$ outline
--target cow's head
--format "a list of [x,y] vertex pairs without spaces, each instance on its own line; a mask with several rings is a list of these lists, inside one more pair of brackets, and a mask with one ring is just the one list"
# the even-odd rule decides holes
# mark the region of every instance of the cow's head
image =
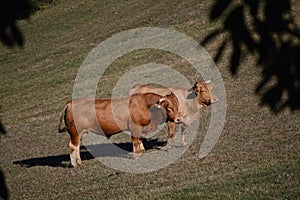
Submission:
[[162,108],[162,107],[166,109],[165,110],[167,114],[168,119],[175,122],[175,123],[179,123],[181,118],[181,108],[178,100],[176,96],[171,91],[171,93],[165,96],[159,100],[156,104],[157,107]]
[[212,86],[211,81],[205,81],[207,82],[201,81],[199,81],[195,83],[193,87],[193,90],[195,93],[199,102],[203,105],[205,105],[207,106],[211,104],[216,102],[217,100],[217,99],[216,97],[215,99],[211,93]]

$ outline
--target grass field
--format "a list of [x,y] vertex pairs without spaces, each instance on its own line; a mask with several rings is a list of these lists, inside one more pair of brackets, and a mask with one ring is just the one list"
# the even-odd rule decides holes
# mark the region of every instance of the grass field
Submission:
[[[117,171],[92,158],[83,148],[82,153],[83,165],[77,168],[68,168],[69,158],[67,145],[69,138],[68,133],[58,134],[57,129],[60,114],[65,102],[71,99],[73,86],[77,71],[89,52],[101,42],[120,31],[149,26],[174,29],[187,35],[200,42],[218,23],[209,23],[208,14],[211,4],[206,1],[119,1],[115,0],[107,1],[67,0],[55,1],[36,13],[28,21],[20,21],[19,25],[25,37],[25,47],[11,49],[0,45],[0,106],[0,117],[8,133],[0,138],[0,168],[4,175],[10,199],[225,199],[300,199],[300,115],[299,111],[293,113],[287,110],[275,115],[268,108],[259,106],[260,98],[254,94],[255,88],[259,81],[260,73],[254,66],[256,61],[249,57],[244,60],[237,76],[233,77],[228,69],[229,52],[225,53],[218,66],[226,87],[227,107],[225,126],[216,146],[208,156],[200,160],[197,155],[207,129],[210,113],[209,107],[200,111],[203,124],[198,130],[197,137],[183,156],[167,167],[150,173],[134,174]],[[176,69],[192,82],[195,80],[194,72],[187,63],[174,55],[160,51],[140,50],[117,59],[104,74],[98,85],[97,97],[105,97],[110,95],[114,85],[123,73],[136,66],[152,62],[163,63]],[[215,40],[206,49],[210,54],[214,54],[220,41]],[[131,140],[122,135],[112,136],[112,141],[117,143]],[[166,135],[157,135],[160,141],[166,140]],[[300,1],[292,1],[298,5]]]

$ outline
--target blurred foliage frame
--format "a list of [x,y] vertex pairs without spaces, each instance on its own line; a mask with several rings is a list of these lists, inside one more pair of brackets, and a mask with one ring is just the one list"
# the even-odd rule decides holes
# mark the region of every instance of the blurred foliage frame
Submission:
[[210,21],[221,20],[222,25],[214,30],[205,37],[200,43],[205,46],[221,34],[225,36],[219,47],[214,58],[215,62],[218,62],[223,54],[229,43],[232,47],[232,50],[229,67],[232,75],[237,75],[243,60],[247,55],[254,55],[256,59],[256,64],[259,68],[261,72],[261,81],[256,87],[255,93],[261,96],[261,105],[267,105],[275,113],[279,112],[286,108],[293,110],[300,110],[300,30],[293,17],[291,9],[292,5],[290,0],[244,0],[240,1],[228,0],[215,0],[210,11]]
[[33,14],[37,11],[43,9],[44,5],[49,4],[53,2],[53,0],[3,0],[0,4],[0,40],[5,46],[12,47],[17,46],[22,47],[24,44],[24,38],[22,33],[20,29],[17,25],[17,20],[27,19]]

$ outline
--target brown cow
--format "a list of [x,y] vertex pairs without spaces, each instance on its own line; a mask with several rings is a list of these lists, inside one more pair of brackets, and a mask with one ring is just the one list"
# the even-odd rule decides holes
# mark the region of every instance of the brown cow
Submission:
[[[139,156],[145,150],[140,138],[141,135],[157,129],[158,124],[165,122],[167,120],[179,124],[181,115],[179,103],[175,95],[172,93],[163,97],[161,95],[150,93],[146,93],[144,94],[136,94],[129,97],[124,97],[112,99],[111,98],[89,99],[79,99],[67,102],[61,116],[58,132],[68,132],[70,136],[70,140],[69,144],[71,164],[73,166],[81,164],[81,160],[79,152],[80,144],[80,140],[83,134],[90,132],[93,132],[99,134],[105,134],[108,138],[115,134],[125,131],[130,131],[132,139],[134,156]],[[65,124],[65,128],[61,128],[63,120]]]
[[[198,112],[202,107],[207,106],[217,101],[217,99],[213,97],[209,88],[210,86],[211,88],[210,81],[205,82],[203,81],[197,81],[192,88],[188,90],[183,88],[169,88],[155,87],[147,85],[143,85],[139,84],[134,86],[129,92],[129,95],[140,93],[146,93],[150,92],[161,95],[165,94],[174,93],[178,99],[180,106],[182,110],[182,116],[180,124],[182,125],[181,131],[182,139],[182,145],[186,145],[186,130],[192,123],[196,119]],[[169,137],[166,148],[170,148],[172,144],[172,138],[174,137],[174,133],[176,124],[172,121],[168,121],[168,131]]]

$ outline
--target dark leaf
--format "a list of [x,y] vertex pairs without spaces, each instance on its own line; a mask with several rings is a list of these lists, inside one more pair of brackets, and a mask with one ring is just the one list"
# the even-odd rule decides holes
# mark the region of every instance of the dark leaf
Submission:
[[249,7],[251,15],[255,18],[257,18],[259,4],[259,0],[244,0],[244,1]]
[[271,77],[270,75],[265,75],[264,79],[262,80],[256,88],[255,92],[258,93],[262,90],[262,89],[269,81]]
[[232,0],[216,0],[215,3],[212,8],[210,14],[210,19],[213,20],[217,19],[218,18],[222,15],[225,10],[229,5],[231,1]]
[[225,48],[228,41],[227,39],[224,39],[221,45],[219,46],[218,51],[214,58],[214,61],[217,63],[219,60]]
[[244,26],[244,30],[242,30],[242,40],[247,47],[250,52],[253,52],[255,49],[257,45],[252,36],[251,35],[252,33],[248,30],[246,26]]
[[32,6],[33,1],[29,0],[4,0],[1,2],[0,11],[0,39],[2,43],[10,47],[14,46],[16,44],[20,46],[22,46],[24,42],[23,36],[21,32],[17,26],[16,27],[17,21],[18,20],[25,19],[29,17],[33,12],[33,4]]
[[9,197],[9,193],[8,189],[6,185],[5,177],[2,171],[0,169],[0,195],[1,199],[8,199]]
[[291,94],[290,98],[289,99],[289,104],[292,110],[296,110],[300,109],[300,88],[296,88],[298,89],[294,92],[296,93]]
[[13,43],[14,42],[12,42],[10,37],[6,31],[6,29],[0,29],[0,38],[2,42],[6,45],[10,47],[12,47]]
[[290,12],[290,4],[288,0],[284,0],[276,1],[268,0],[266,4],[264,12],[265,16],[265,21],[270,29],[277,32],[283,32],[287,29],[288,25],[289,22],[284,18],[284,14],[286,13],[289,14]]
[[203,47],[204,46],[217,36],[222,33],[223,30],[219,29],[217,29],[215,30],[204,38],[200,43]]
[[0,120],[0,134],[6,134],[6,131],[4,126],[2,122]]
[[257,45],[256,50],[258,53],[258,59],[257,64],[261,64],[266,63],[271,59],[274,57],[276,49],[277,49],[276,43],[272,36],[272,34],[270,30],[268,29],[266,24],[262,22],[263,23],[257,23],[256,26],[257,33],[259,37],[260,40]]
[[299,39],[300,39],[300,29],[298,27],[294,26],[293,28],[289,28],[288,27],[287,32],[296,37]]
[[241,55],[241,48],[239,47],[235,47],[233,50],[231,57],[231,59],[230,64],[231,62],[230,68],[230,72],[234,75],[236,75],[238,67],[240,63]]
[[240,62],[241,56],[241,48],[237,42],[233,41],[233,50],[231,58],[231,61],[230,70],[233,75],[236,75],[238,67]]
[[[273,112],[278,112],[287,106],[292,109],[299,110],[300,108],[300,29],[292,15],[290,0],[247,0],[237,1],[234,6],[229,9],[230,5],[233,1],[225,0],[215,0],[210,13],[210,18],[214,20],[226,14],[223,25],[222,35],[225,31],[231,36],[227,40],[223,40],[218,48],[214,59],[216,62],[220,60],[224,52],[227,42],[231,41],[233,48],[230,63],[230,70],[233,75],[237,74],[239,68],[243,57],[250,53],[256,57],[256,65],[259,66],[262,73],[260,84],[257,86],[256,91],[261,97],[261,101],[263,105],[268,105]],[[218,31],[212,31],[201,43],[206,44],[217,38],[219,33]],[[250,16],[246,11],[250,10]],[[245,51],[242,52],[242,46]]]
[[273,112],[277,112],[279,111],[278,107],[279,108],[281,97],[282,97],[283,89],[280,85],[277,84],[277,85],[272,88],[269,89],[263,96],[261,102],[262,105],[266,105],[270,106],[271,110],[275,111]]
[[244,17],[243,13],[244,7],[245,6],[241,5],[232,10],[224,22],[224,25],[226,29],[230,30],[234,29],[239,30],[240,26],[244,26]]
[[19,29],[16,25],[12,25],[11,27],[12,37],[19,46],[23,46],[23,41],[24,43],[23,39],[23,36]]
[[253,39],[245,21],[244,15],[243,10],[244,12],[244,6],[238,6],[229,14],[227,18],[224,22],[225,27],[230,33],[231,31],[232,38],[233,38],[241,44],[245,44],[250,52],[253,52],[256,45],[254,39]]

